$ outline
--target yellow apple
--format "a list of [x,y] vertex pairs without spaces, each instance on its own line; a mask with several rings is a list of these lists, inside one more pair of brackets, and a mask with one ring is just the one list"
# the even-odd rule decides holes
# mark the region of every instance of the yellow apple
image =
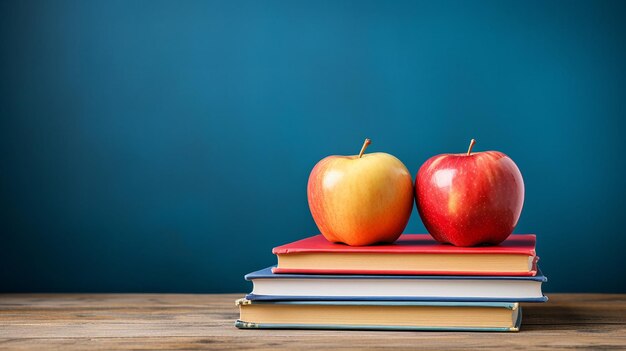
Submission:
[[393,242],[399,237],[406,226],[411,213],[414,200],[412,176],[402,162],[392,155],[385,153],[363,154],[371,140],[366,139],[359,155],[345,156],[328,156],[317,163],[310,174],[307,188],[308,202],[314,220],[324,237],[331,242],[341,242],[353,246],[369,245],[380,242]]

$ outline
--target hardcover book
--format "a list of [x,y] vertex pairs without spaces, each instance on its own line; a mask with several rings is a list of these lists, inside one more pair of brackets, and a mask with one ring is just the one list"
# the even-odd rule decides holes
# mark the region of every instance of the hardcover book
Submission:
[[327,241],[321,234],[274,248],[273,253],[277,255],[278,261],[277,267],[272,270],[275,273],[328,274],[420,275],[487,275],[510,276],[535,276],[537,271],[536,265],[537,259],[535,248],[536,238],[533,234],[519,235],[512,235],[499,245],[478,247],[459,247],[438,243],[429,234],[403,234],[396,242],[389,244],[366,246],[350,246]]
[[431,330],[454,331],[518,331],[521,323],[521,308],[518,303],[478,302],[444,302],[376,301],[253,301],[241,299],[236,302],[240,309],[240,318],[235,322],[236,327],[246,329],[347,329],[370,330]]
[[245,297],[249,300],[356,300],[431,301],[495,301],[518,302],[544,302],[548,299],[542,293],[542,283],[548,279],[539,271],[535,277],[519,276],[438,276],[394,275],[390,276],[376,275],[324,275],[302,274],[274,274],[270,267],[246,275],[245,279],[253,283],[253,291]]

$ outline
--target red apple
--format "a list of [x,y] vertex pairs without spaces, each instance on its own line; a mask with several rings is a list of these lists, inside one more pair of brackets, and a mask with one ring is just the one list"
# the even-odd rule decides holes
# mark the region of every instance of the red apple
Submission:
[[331,242],[340,242],[355,246],[369,245],[379,242],[393,242],[399,237],[406,226],[413,207],[413,188],[412,177],[402,162],[392,155],[385,153],[363,154],[370,141],[366,139],[359,155],[347,156],[328,156],[317,163],[310,174],[307,188],[308,202],[314,220],[322,234]]
[[524,185],[521,173],[515,163],[502,152],[492,151],[470,153],[476,140],[472,139],[467,154],[443,154],[432,157],[422,165],[416,177],[415,198],[418,211],[427,230],[437,241],[458,246],[473,246],[483,244],[498,244],[505,240],[513,231],[518,222],[524,201]]

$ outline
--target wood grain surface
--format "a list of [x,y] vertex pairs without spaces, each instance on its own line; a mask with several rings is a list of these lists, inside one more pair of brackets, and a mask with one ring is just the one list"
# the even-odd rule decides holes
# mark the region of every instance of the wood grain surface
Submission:
[[149,350],[174,349],[263,349],[267,350],[288,349],[316,350],[328,348],[349,350],[356,349],[418,348],[423,349],[495,349],[504,350],[527,349],[626,349],[626,295],[592,294],[551,294],[549,302],[542,304],[523,304],[524,314],[521,332],[517,333],[420,332],[324,331],[282,330],[238,330],[233,325],[239,314],[234,302],[244,294],[197,295],[180,294],[0,294],[0,349],[29,350],[33,349],[60,350],[142,349]]

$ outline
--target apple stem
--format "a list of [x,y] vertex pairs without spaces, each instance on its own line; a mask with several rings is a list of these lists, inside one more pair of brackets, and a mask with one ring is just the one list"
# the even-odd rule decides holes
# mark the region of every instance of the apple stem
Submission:
[[471,139],[469,147],[467,152],[467,156],[470,156],[472,149],[476,142],[476,140],[475,139]]
[[361,158],[365,151],[367,147],[371,144],[371,140],[368,138],[366,138],[364,142],[362,147],[358,156],[358,158]]

